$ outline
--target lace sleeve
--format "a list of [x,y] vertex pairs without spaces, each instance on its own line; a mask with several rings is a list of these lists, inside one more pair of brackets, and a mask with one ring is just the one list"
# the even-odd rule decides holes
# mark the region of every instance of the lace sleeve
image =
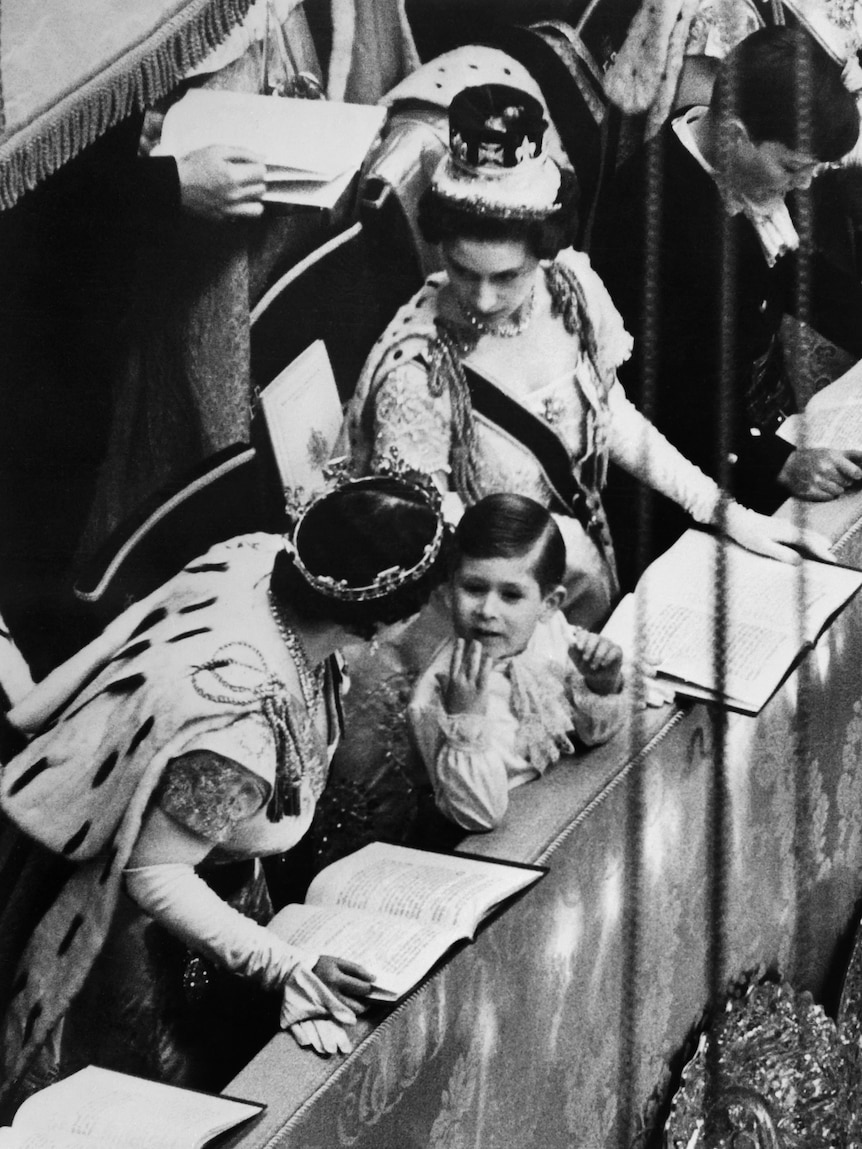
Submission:
[[238,823],[252,816],[265,802],[268,789],[266,783],[232,760],[207,750],[193,750],[170,761],[161,778],[155,794],[157,804],[169,817],[194,833],[216,844],[227,840]]
[[450,405],[447,393],[435,399],[429,392],[427,374],[420,364],[412,362],[392,371],[380,385],[375,399],[373,467],[382,460],[397,457],[413,469],[431,475],[449,471],[450,426]]

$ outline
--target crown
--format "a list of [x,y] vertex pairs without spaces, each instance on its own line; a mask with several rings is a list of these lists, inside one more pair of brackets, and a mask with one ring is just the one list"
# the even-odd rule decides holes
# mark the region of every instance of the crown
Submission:
[[[342,460],[334,460],[329,470],[327,485],[305,502],[297,517],[289,538],[285,537],[285,547],[291,555],[294,565],[309,586],[326,597],[346,602],[361,602],[383,598],[404,586],[418,581],[433,565],[440,553],[448,527],[442,515],[442,496],[430,477],[411,470],[396,461],[382,461],[375,474],[359,478],[350,477]],[[435,531],[416,563],[409,567],[397,565],[380,571],[367,585],[355,586],[342,579],[311,572],[302,560],[300,535],[304,521],[313,508],[336,492],[348,487],[352,489],[379,489],[381,480],[394,479],[414,493],[418,493],[428,508],[434,512],[436,519]]]
[[542,105],[535,98],[519,89],[499,84],[487,84],[464,89],[455,96],[449,108],[449,149],[431,179],[436,195],[473,214],[516,219],[542,219],[559,211],[560,171],[555,162],[545,153],[543,145],[546,122]]

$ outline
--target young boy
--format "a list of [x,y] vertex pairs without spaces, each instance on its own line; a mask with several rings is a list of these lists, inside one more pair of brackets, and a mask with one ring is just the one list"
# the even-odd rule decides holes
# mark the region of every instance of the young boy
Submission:
[[464,513],[456,531],[457,557],[450,586],[454,637],[443,644],[417,683],[407,715],[433,787],[436,804],[445,816],[470,832],[494,829],[506,815],[509,790],[541,776],[561,755],[575,752],[572,736],[589,746],[607,741],[621,725],[624,716],[622,652],[614,642],[568,624],[560,610],[564,597],[565,544],[551,515],[535,501],[512,493],[486,496]]

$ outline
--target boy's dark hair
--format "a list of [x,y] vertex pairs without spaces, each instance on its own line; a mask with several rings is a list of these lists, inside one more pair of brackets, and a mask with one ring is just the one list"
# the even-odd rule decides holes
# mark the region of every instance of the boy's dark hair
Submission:
[[806,152],[824,163],[838,160],[853,148],[859,134],[859,115],[855,98],[843,83],[840,66],[802,29],[781,26],[760,29],[744,39],[730,51],[721,64],[711,98],[711,108],[716,114],[734,116],[743,122],[754,144],[775,141],[792,150]]
[[[379,573],[395,568],[409,569],[417,564],[437,531],[438,516],[418,490],[393,478],[368,479],[360,490],[348,487],[335,492],[311,508],[303,521],[298,543],[303,563],[312,574],[345,581],[350,587],[370,584]],[[434,588],[446,578],[451,540],[447,530],[433,564],[414,581],[405,581],[383,596],[350,602],[325,593],[309,584],[286,550],[277,555],[269,585],[276,598],[288,604],[303,620],[339,623],[363,638],[370,638],[378,624],[388,625],[410,617],[424,605]]]
[[462,238],[478,240],[509,241],[523,239],[535,258],[542,260],[555,258],[560,250],[572,245],[577,230],[577,182],[572,172],[562,168],[558,200],[562,206],[560,211],[545,219],[530,220],[506,219],[489,215],[481,215],[453,204],[438,195],[432,187],[427,188],[420,197],[418,209],[418,225],[425,242],[435,245],[450,240]]
[[533,572],[542,594],[546,594],[563,581],[565,571],[566,547],[559,528],[548,510],[533,499],[513,493],[499,493],[486,496],[466,509],[455,531],[456,555],[477,559],[496,558],[519,558],[528,554],[541,542],[541,547]]

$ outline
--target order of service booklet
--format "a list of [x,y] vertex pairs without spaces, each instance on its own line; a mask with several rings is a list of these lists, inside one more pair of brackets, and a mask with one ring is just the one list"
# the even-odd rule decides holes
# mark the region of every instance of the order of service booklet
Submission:
[[19,1106],[11,1126],[0,1128],[0,1149],[184,1149],[200,1149],[213,1138],[260,1114],[265,1105],[181,1088],[90,1065],[32,1095]]
[[454,944],[473,938],[480,922],[501,902],[542,878],[546,868],[484,859],[459,854],[445,855],[376,841],[326,867],[312,881],[303,904],[290,904],[277,913],[267,927],[292,944],[339,956],[365,966],[375,977],[374,999],[393,1002],[408,992]]
[[160,143],[153,153],[180,157],[210,145],[238,146],[262,156],[267,168],[264,201],[299,206],[329,208],[335,205],[362,165],[386,118],[386,109],[378,106],[260,95],[208,89],[192,89],[170,108],[165,116]]
[[325,484],[324,469],[331,456],[342,422],[342,408],[330,360],[323,340],[316,340],[289,364],[260,392],[259,401],[280,483],[285,491],[311,493]]
[[[638,647],[658,665],[658,675],[672,683],[678,695],[721,702],[729,709],[756,715],[806,650],[810,649],[837,613],[862,586],[862,572],[809,559],[796,566],[761,555],[702,531],[690,530],[645,570],[634,591],[623,599],[602,632],[633,653],[637,626],[644,627]],[[716,577],[719,547],[724,548],[726,613],[724,690],[720,692],[716,671]]]

